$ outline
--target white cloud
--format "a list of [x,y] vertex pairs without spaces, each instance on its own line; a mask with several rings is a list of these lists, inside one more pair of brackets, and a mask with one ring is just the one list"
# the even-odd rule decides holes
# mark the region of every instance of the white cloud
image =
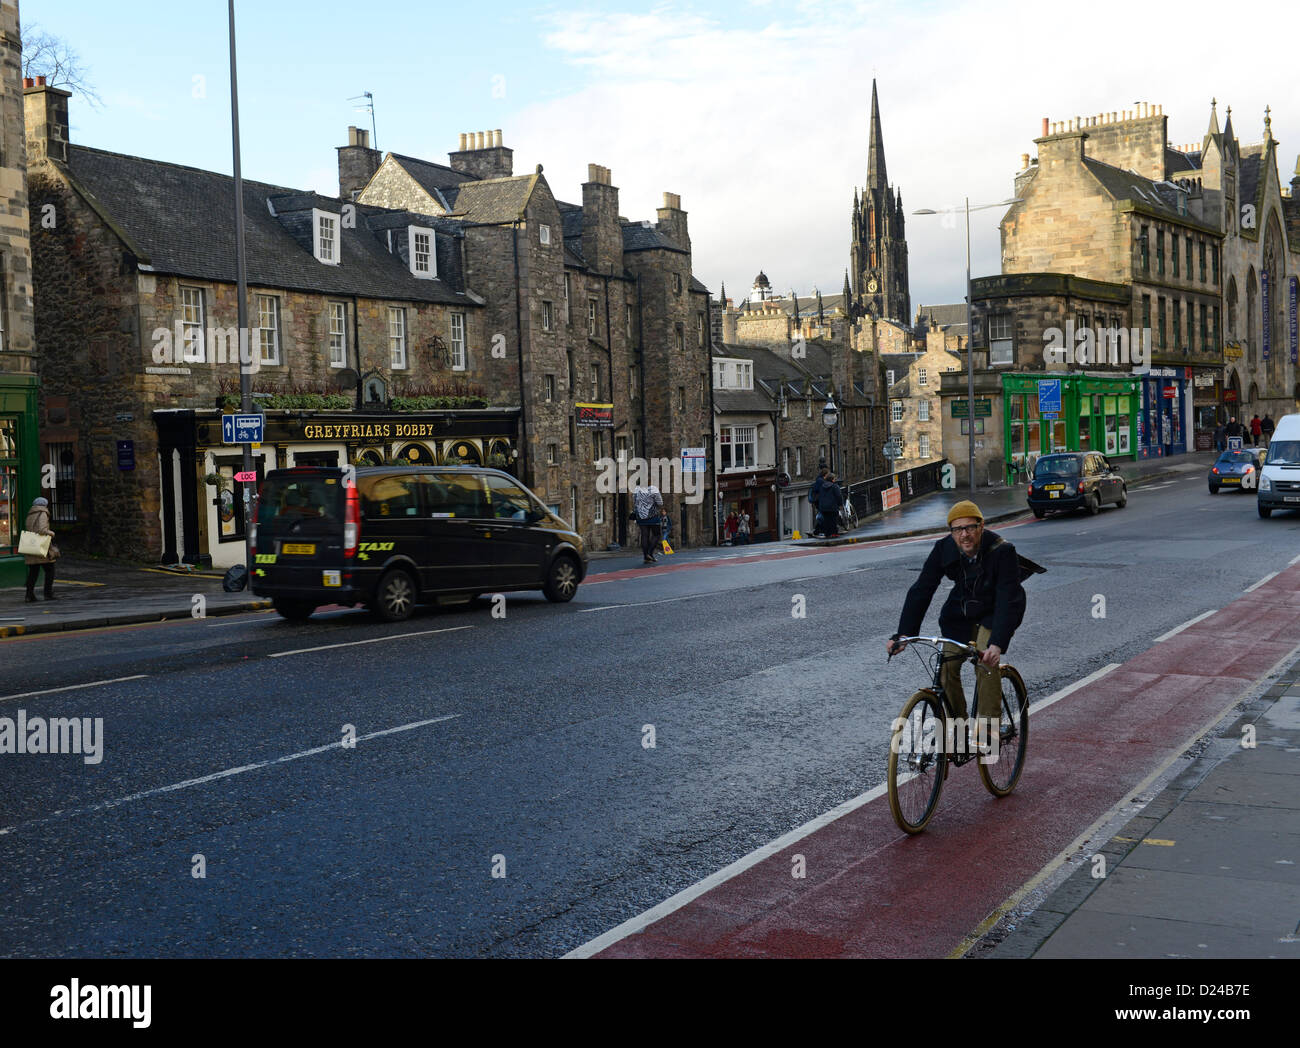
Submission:
[[[1098,0],[1085,9],[1017,1],[946,8],[804,0],[794,6],[758,3],[720,17],[661,3],[640,13],[556,12],[543,17],[541,39],[548,50],[586,73],[585,85],[572,94],[538,101],[518,112],[508,134],[519,172],[541,160],[558,197],[578,201],[588,161],[611,167],[624,216],[651,219],[665,189],[680,193],[690,216],[696,272],[713,290],[724,280],[733,296],[743,293],[760,267],[779,289],[839,291],[848,259],[849,217],[854,188],[865,182],[871,79],[878,77],[889,179],[901,188],[906,211],[992,202],[1011,196],[1020,153],[1032,153],[1044,114],[1056,120],[1129,107],[1136,98],[1164,104],[1172,143],[1200,140],[1212,95],[1234,106],[1234,123],[1243,142],[1261,138],[1263,103],[1275,103],[1273,134],[1294,154],[1300,138],[1300,108],[1291,110],[1284,49],[1239,74],[1224,72],[1221,35],[1186,7],[1149,39],[1114,28],[1131,24],[1131,4]],[[907,218],[913,305],[962,298],[965,263],[964,223],[946,229],[939,217]],[[973,275],[998,271],[998,209],[972,215]],[[1259,0],[1236,4],[1234,24],[1264,24],[1279,16]]]

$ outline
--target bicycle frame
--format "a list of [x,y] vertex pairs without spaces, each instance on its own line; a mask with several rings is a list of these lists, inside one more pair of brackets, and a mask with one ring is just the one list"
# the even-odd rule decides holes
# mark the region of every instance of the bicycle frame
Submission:
[[[970,662],[977,667],[983,653],[972,644],[956,641],[949,637],[899,637],[898,643],[908,644],[918,641],[933,645],[936,650],[931,657],[932,665],[927,665],[932,677],[929,690],[933,692],[940,703],[947,721],[965,721],[966,714],[958,714],[942,683],[942,669],[944,664],[950,662]],[[945,751],[950,762],[959,767],[980,755],[978,750],[972,749],[962,752],[953,752],[947,745],[947,733],[945,724]],[[945,644],[961,648],[961,654],[950,655],[943,649]],[[927,657],[918,654],[924,663]],[[999,669],[1008,664],[1000,662]]]

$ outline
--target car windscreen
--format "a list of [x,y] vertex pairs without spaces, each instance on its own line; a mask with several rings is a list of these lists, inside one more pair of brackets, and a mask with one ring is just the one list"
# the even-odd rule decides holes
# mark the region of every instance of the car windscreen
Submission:
[[1269,465],[1300,465],[1300,441],[1292,440],[1285,441],[1274,441],[1268,446],[1267,461]]
[[311,473],[268,478],[262,487],[257,519],[260,543],[273,536],[325,535],[339,529],[343,520],[343,484],[338,476]]
[[1047,456],[1039,458],[1037,462],[1034,473],[1035,477],[1045,476],[1050,474],[1057,475],[1075,476],[1079,474],[1080,468],[1078,458],[1071,456]]
[[1221,463],[1240,464],[1254,464],[1255,460],[1254,456],[1249,452],[1237,452],[1226,452],[1221,455],[1218,461]]

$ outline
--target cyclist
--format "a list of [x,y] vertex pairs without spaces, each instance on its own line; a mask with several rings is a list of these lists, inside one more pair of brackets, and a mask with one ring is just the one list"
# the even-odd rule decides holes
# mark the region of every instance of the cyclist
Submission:
[[[990,742],[996,746],[995,734],[1000,720],[1001,686],[996,667],[1025,615],[1026,595],[1020,580],[1019,558],[1012,543],[983,528],[983,514],[971,500],[957,502],[948,513],[950,536],[940,539],[933,547],[916,582],[909,588],[896,632],[886,643],[890,656],[904,649],[897,638],[917,635],[934,594],[944,576],[956,583],[940,611],[939,624],[942,635],[958,640],[967,640],[983,651],[977,671],[977,713],[990,727]],[[964,719],[967,707],[960,677],[960,652],[948,644],[942,669],[942,683],[957,715]]]

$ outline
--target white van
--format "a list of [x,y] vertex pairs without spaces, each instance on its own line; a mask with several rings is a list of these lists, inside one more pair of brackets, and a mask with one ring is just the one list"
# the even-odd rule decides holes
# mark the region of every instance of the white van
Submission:
[[1257,508],[1260,517],[1268,518],[1274,509],[1300,509],[1300,414],[1289,414],[1278,420],[1267,450],[1265,462],[1261,470],[1257,495]]

